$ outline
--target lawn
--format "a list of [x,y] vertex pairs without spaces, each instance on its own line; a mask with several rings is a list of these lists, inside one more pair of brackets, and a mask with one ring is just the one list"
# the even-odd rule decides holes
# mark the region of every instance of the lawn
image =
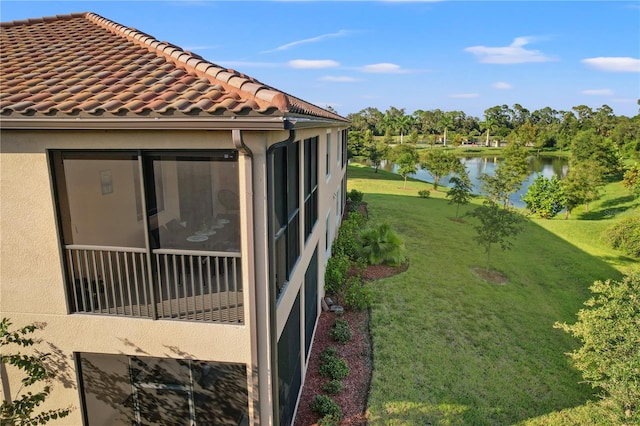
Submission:
[[[374,366],[369,402],[370,424],[410,425],[601,424],[605,420],[594,402],[598,398],[573,367],[565,354],[577,345],[569,335],[552,327],[556,321],[574,322],[576,313],[590,295],[588,288],[595,279],[620,278],[621,270],[636,263],[615,251],[603,247],[592,238],[608,223],[638,207],[626,198],[616,204],[616,197],[609,197],[617,211],[596,216],[601,209],[613,210],[610,204],[592,205],[592,221],[577,213],[568,221],[556,219],[550,221],[530,220],[510,251],[494,250],[490,264],[509,278],[508,284],[499,285],[483,281],[474,275],[471,268],[486,265],[486,255],[473,240],[474,232],[467,217],[466,223],[452,220],[456,205],[450,205],[442,192],[433,193],[430,199],[418,198],[418,190],[431,188],[430,184],[409,179],[405,190],[400,176],[360,166],[350,166],[348,186],[364,192],[371,222],[389,222],[404,240],[411,267],[403,274],[370,283],[376,297],[371,313]],[[460,207],[461,214],[472,209],[471,205]],[[585,226],[598,221],[599,227]]]

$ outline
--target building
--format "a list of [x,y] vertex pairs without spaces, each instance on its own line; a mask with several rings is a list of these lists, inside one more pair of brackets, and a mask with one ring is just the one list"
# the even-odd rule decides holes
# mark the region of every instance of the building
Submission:
[[[43,343],[51,350],[58,379],[47,402],[51,407],[75,406],[65,424],[113,425],[122,424],[291,424],[304,377],[323,292],[324,269],[345,202],[346,168],[346,119],[172,45],[89,12],[1,23],[0,116],[1,253],[0,286],[1,314],[17,325],[44,322]],[[3,395],[17,390],[16,376],[2,374]]]

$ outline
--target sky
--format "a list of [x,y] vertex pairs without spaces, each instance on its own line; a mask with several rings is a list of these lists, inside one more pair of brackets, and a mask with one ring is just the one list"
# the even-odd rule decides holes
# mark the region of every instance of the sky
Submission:
[[639,113],[640,83],[640,1],[390,1],[224,1],[202,0],[132,1],[56,1],[1,0],[0,18],[2,22],[77,12],[93,12],[122,25],[133,28],[197,54],[209,61],[241,72],[275,88],[322,107],[330,106],[344,116],[373,106],[383,112],[393,105],[409,114],[417,110],[461,111],[482,119],[485,110],[494,106],[519,104],[531,111],[546,107],[566,111],[580,104],[596,109],[606,104],[618,115],[634,116]]

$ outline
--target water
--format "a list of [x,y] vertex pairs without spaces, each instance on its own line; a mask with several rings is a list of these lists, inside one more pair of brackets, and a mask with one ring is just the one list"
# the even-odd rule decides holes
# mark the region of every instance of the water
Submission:
[[[555,175],[561,177],[565,176],[568,170],[568,162],[566,158],[550,157],[541,157],[533,156],[529,158],[529,167],[530,173],[523,183],[521,189],[510,196],[510,201],[514,207],[524,207],[525,203],[520,198],[525,195],[529,186],[539,174],[549,178]],[[460,159],[461,163],[464,164],[474,188],[473,193],[480,193],[480,176],[484,173],[493,175],[497,166],[499,165],[502,159],[497,157],[465,157]],[[430,173],[426,170],[419,169],[417,173],[409,176],[419,180],[432,182],[433,178]],[[394,164],[383,162],[381,168],[387,171],[397,173],[398,166]],[[441,179],[439,185],[448,186],[450,177],[449,175]]]

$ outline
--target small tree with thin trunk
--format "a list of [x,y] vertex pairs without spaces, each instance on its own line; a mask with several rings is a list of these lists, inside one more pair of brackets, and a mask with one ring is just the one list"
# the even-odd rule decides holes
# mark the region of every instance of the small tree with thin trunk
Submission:
[[496,203],[490,200],[486,200],[483,205],[476,208],[467,214],[479,220],[478,224],[474,225],[477,234],[474,239],[484,250],[487,255],[487,263],[486,267],[487,273],[490,269],[491,249],[494,244],[499,244],[503,251],[511,248],[512,244],[511,239],[521,232],[523,227],[523,219],[519,214],[508,208],[502,208]]
[[458,217],[459,209],[460,205],[468,204],[472,196],[472,185],[467,173],[466,170],[462,170],[458,176],[453,176],[450,180],[451,187],[446,196],[450,199],[448,204],[456,203],[456,220]]

